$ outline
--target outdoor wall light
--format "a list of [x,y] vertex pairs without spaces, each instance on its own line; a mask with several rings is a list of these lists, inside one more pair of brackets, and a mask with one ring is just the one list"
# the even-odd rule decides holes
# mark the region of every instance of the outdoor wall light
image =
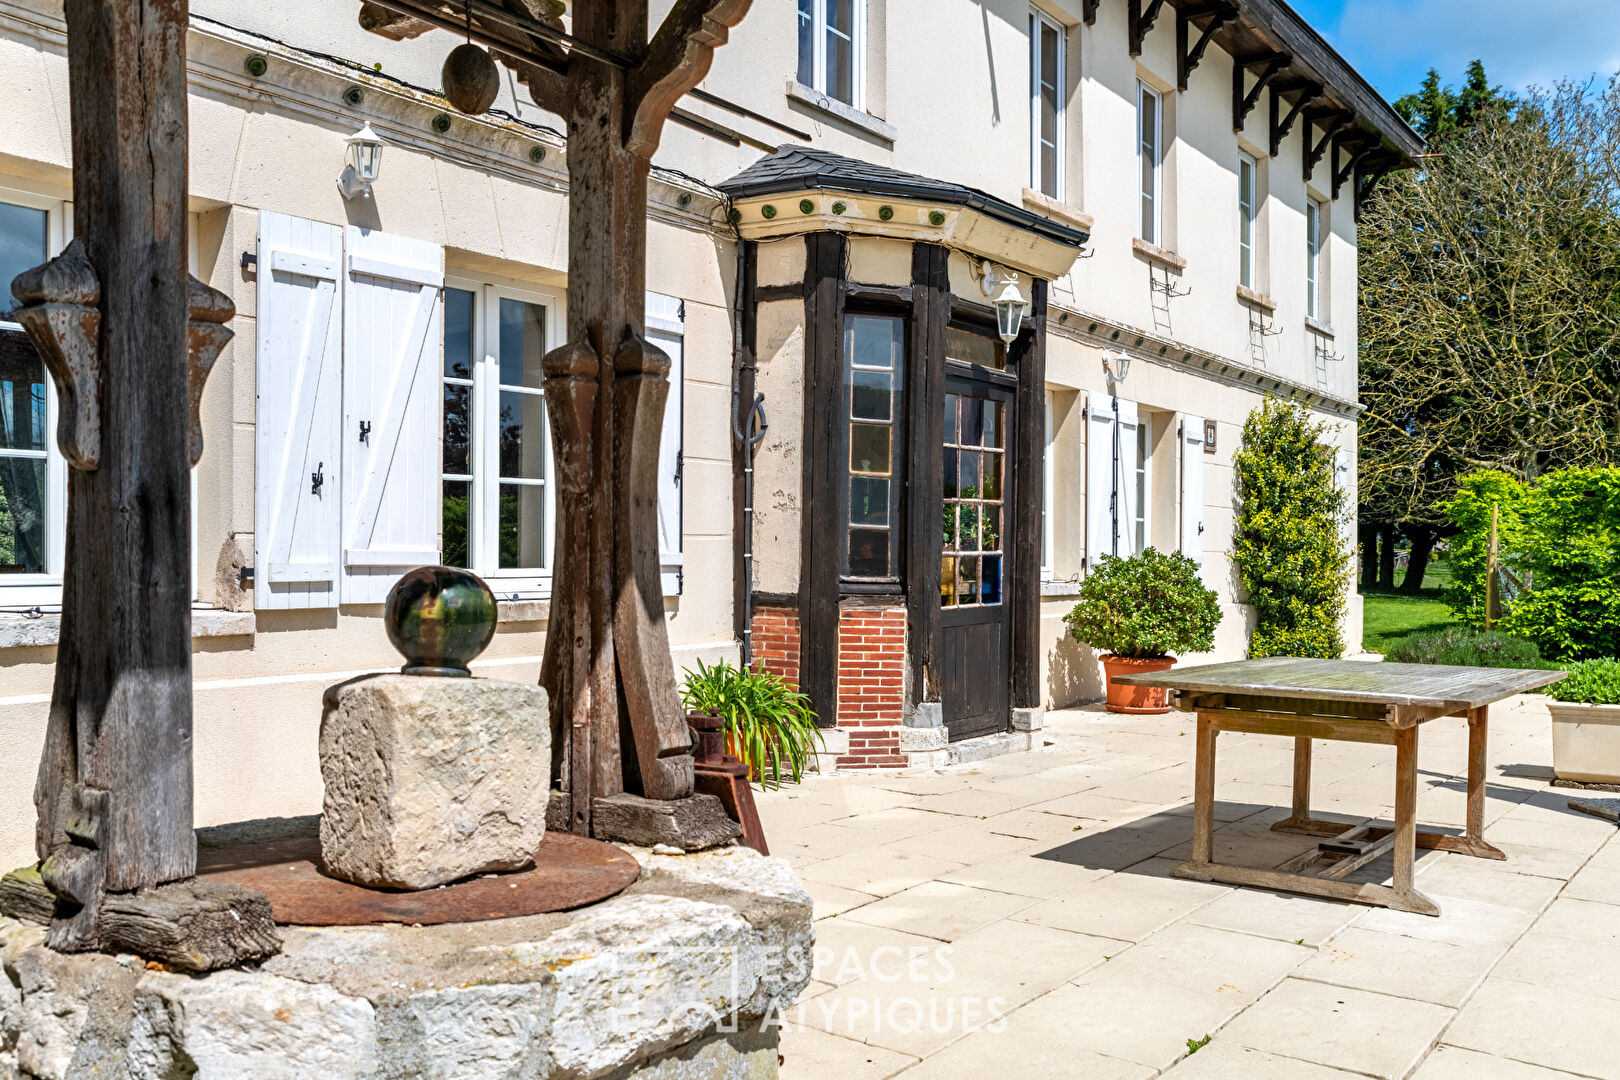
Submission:
[[1104,353],[1102,360],[1105,376],[1109,382],[1122,383],[1127,378],[1133,358],[1128,354],[1122,352],[1114,355],[1111,366],[1109,354]]
[[1028,300],[1019,288],[1019,274],[985,261],[982,265],[981,286],[986,296],[990,297],[996,313],[999,337],[1006,343],[1011,344],[1020,334],[1022,320],[1030,305]]
[[369,195],[371,186],[379,176],[383,140],[372,130],[368,122],[346,140],[346,164],[336,182],[344,199],[352,199],[362,194]]

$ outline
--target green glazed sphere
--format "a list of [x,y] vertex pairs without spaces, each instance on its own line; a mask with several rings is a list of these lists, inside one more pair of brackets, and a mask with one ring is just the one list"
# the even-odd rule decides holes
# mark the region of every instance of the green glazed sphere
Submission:
[[442,566],[425,566],[404,574],[388,593],[383,619],[389,640],[408,662],[401,668],[404,674],[471,677],[468,663],[486,648],[494,636],[497,620],[496,597],[484,581],[469,571]]

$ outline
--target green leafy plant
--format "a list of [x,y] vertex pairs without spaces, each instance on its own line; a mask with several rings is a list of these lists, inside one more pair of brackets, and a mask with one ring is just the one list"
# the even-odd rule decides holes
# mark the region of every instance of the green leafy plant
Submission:
[[1580,661],[1569,666],[1567,678],[1548,687],[1546,692],[1556,700],[1595,704],[1620,704],[1620,660],[1609,658]]
[[1541,655],[1534,642],[1502,633],[1477,631],[1462,627],[1455,627],[1440,632],[1412,634],[1390,648],[1385,657],[1388,661],[1402,663],[1451,665],[1494,668],[1538,668],[1543,666]]
[[1323,440],[1325,425],[1313,422],[1304,406],[1269,398],[1248,416],[1234,464],[1239,505],[1231,557],[1247,600],[1257,613],[1249,649],[1250,657],[1286,655],[1337,659],[1343,652],[1342,623],[1346,605],[1350,551],[1345,539],[1346,493],[1335,481],[1334,452]]
[[750,767],[752,777],[779,787],[785,769],[797,783],[814,751],[824,743],[809,698],[776,675],[760,667],[739,669],[724,661],[708,667],[699,660],[696,671],[687,673],[680,692],[686,708],[721,718],[730,752]]
[[1459,493],[1445,508],[1461,532],[1452,543],[1454,584],[1447,596],[1457,613],[1475,626],[1482,625],[1491,504],[1498,506],[1498,558],[1527,589],[1520,591],[1512,581],[1503,590],[1504,614],[1496,629],[1533,641],[1545,657],[1560,660],[1603,658],[1620,654],[1620,467],[1554,469],[1526,485],[1498,472],[1476,472],[1459,480]]
[[1207,1045],[1211,1040],[1212,1036],[1207,1034],[1201,1038],[1190,1038],[1185,1041],[1188,1048],[1188,1055],[1191,1056]]
[[1207,652],[1213,647],[1213,633],[1222,616],[1216,592],[1205,588],[1195,562],[1180,553],[1163,554],[1150,547],[1130,558],[1105,557],[1082,583],[1077,604],[1065,617],[1071,638],[1121,658],[1150,659],[1191,652]]

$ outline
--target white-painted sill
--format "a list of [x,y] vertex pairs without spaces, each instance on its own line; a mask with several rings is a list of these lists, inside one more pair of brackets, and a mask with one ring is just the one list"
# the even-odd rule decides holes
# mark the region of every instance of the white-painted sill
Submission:
[[1306,317],[1305,321],[1307,328],[1316,334],[1331,339],[1337,336],[1334,329],[1329,325],[1313,317]]
[[[0,649],[24,647],[54,647],[59,641],[61,616],[59,608],[35,618],[13,613],[0,614]],[[256,618],[253,612],[238,612],[203,606],[193,606],[191,634],[193,639],[216,637],[252,636],[256,629]]]
[[1149,260],[1179,272],[1184,271],[1187,265],[1187,259],[1171,251],[1161,248],[1138,237],[1132,237],[1132,247],[1134,253]]
[[897,137],[897,129],[883,120],[855,108],[799,82],[790,77],[786,83],[786,93],[789,99],[839,122],[858,129],[884,142],[890,149]]

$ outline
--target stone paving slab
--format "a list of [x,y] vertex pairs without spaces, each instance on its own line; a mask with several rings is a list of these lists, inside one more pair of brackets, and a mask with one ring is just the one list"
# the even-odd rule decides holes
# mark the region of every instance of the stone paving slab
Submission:
[[[1433,918],[1287,894],[1174,879],[1169,872],[1189,851],[1193,743],[1184,717],[1115,717],[1094,709],[1048,713],[1040,749],[956,768],[820,778],[759,797],[773,851],[778,831],[806,862],[801,877],[818,905],[818,968],[800,1009],[822,1008],[826,1019],[788,1023],[782,1038],[785,1080],[948,1080],[959,1077],[1082,1077],[1086,1080],[1334,1080],[1371,1076],[1418,1080],[1620,1080],[1620,1026],[1620,829],[1561,808],[1569,795],[1550,786],[1550,725],[1543,698],[1529,696],[1493,708],[1486,836],[1510,855],[1505,863],[1427,851],[1419,862],[1418,883],[1444,910]],[[1269,831],[1288,811],[1293,749],[1288,740],[1234,735],[1220,740],[1216,851],[1248,865],[1270,866],[1315,841]],[[1354,822],[1389,814],[1395,775],[1388,747],[1318,743],[1313,813]],[[1419,818],[1453,826],[1462,820],[1465,733],[1436,724],[1420,746]],[[918,1010],[951,1014],[940,1032],[890,1030]],[[938,824],[908,836],[882,836],[885,816],[910,832],[920,813]],[[1384,880],[1391,866],[1387,857],[1356,874],[1357,880]],[[893,979],[883,962],[922,965]],[[839,845],[876,832],[882,843]],[[1187,1039],[1211,1039],[1189,1057]]]

